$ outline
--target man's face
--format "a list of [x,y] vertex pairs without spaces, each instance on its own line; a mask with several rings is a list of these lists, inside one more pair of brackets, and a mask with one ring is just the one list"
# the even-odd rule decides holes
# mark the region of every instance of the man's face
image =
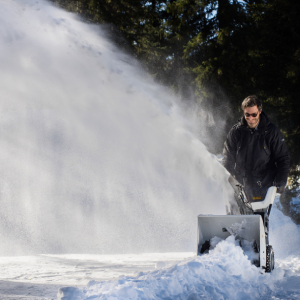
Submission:
[[[244,110],[244,115],[247,123],[250,128],[255,128],[257,125],[259,121],[259,117],[261,112],[261,110],[259,110],[257,106],[252,106],[254,107],[246,107]],[[253,114],[255,115],[257,116],[253,117]]]

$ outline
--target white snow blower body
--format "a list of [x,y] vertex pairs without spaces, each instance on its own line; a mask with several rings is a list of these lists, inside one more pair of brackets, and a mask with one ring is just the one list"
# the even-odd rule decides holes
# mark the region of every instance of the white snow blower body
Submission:
[[230,176],[229,181],[235,192],[236,207],[233,207],[230,203],[231,209],[228,215],[198,215],[198,256],[209,251],[210,247],[210,241],[214,236],[225,240],[228,236],[233,235],[239,240],[242,247],[243,241],[248,241],[252,248],[259,258],[252,262],[266,272],[271,272],[274,268],[274,255],[272,247],[269,244],[269,216],[276,194],[277,188],[273,186],[269,188],[263,201],[248,202],[242,185],[237,182],[234,178]]

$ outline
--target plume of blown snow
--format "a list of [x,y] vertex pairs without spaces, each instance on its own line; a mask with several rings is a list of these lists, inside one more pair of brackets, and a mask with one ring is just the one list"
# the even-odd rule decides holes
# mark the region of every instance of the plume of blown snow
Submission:
[[0,122],[1,138],[0,157],[1,169],[0,254],[57,253],[112,253],[166,251],[194,251],[196,246],[196,229],[197,215],[203,213],[225,214],[224,201],[231,197],[231,189],[227,182],[228,174],[189,129],[195,126],[181,112],[174,94],[153,82],[143,71],[135,60],[115,48],[105,37],[100,27],[83,24],[76,17],[42,0],[3,0],[0,4],[0,48],[0,91]]

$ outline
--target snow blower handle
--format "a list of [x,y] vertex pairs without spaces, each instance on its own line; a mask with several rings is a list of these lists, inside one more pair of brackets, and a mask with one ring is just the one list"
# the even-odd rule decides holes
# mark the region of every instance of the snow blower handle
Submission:
[[277,187],[275,186],[273,186],[268,189],[268,190],[264,200],[259,202],[255,202],[251,203],[253,210],[255,211],[268,208],[269,206],[273,204],[276,195],[277,189]]

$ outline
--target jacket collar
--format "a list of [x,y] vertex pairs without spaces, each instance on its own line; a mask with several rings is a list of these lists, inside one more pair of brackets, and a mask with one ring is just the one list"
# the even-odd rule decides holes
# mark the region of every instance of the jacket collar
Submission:
[[[260,132],[265,131],[270,122],[270,120],[266,114],[265,114],[263,110],[261,114],[260,113],[260,118],[259,123],[256,129],[257,130]],[[249,129],[248,125],[244,116],[242,118],[238,120],[238,126],[242,129]]]

